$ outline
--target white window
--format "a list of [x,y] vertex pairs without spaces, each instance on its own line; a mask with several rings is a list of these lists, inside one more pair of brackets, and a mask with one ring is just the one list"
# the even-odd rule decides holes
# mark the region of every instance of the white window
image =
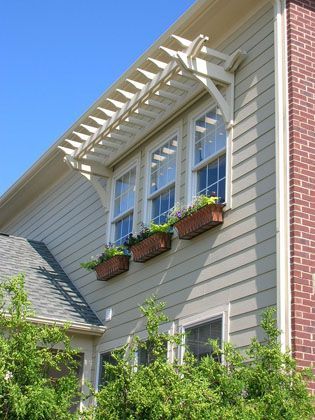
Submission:
[[226,152],[227,134],[224,121],[220,110],[214,107],[198,116],[193,122],[193,166],[193,195],[215,195],[219,197],[221,202],[226,202]]
[[206,321],[200,324],[195,325],[191,326],[185,328],[185,344],[187,349],[199,360],[204,356],[211,355],[213,351],[212,347],[209,343],[209,340],[218,340],[219,345],[222,346],[222,317]]
[[116,361],[113,357],[111,352],[105,352],[107,353],[102,353],[100,354],[99,365],[99,370],[98,385],[99,389],[100,387],[105,385],[111,380],[111,376],[110,375],[106,370],[105,366],[105,362],[109,363],[113,365],[116,365]]
[[114,179],[113,200],[112,237],[114,243],[119,245],[124,243],[128,236],[133,231],[134,206],[135,202],[136,176],[136,167],[133,167],[118,178]]
[[175,189],[176,171],[177,155],[178,137],[176,133],[158,147],[153,150],[150,154],[149,197],[148,195],[150,220],[154,223],[161,224],[165,222],[168,213],[175,203]]

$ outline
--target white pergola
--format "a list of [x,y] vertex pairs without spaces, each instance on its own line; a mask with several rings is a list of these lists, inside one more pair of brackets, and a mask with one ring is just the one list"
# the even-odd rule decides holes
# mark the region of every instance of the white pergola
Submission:
[[110,176],[110,167],[119,158],[180,109],[202,91],[206,89],[215,101],[221,112],[228,129],[233,126],[234,106],[234,73],[245,56],[245,52],[238,50],[229,55],[210,48],[204,45],[208,38],[202,35],[191,41],[175,35],[171,35],[178,45],[178,50],[161,46],[163,60],[150,57],[137,70],[138,77],[131,79],[127,78],[111,95],[102,99],[102,106],[96,106],[91,113],[59,147],[65,154],[65,160],[72,168],[79,171],[90,179],[97,177],[106,178]]

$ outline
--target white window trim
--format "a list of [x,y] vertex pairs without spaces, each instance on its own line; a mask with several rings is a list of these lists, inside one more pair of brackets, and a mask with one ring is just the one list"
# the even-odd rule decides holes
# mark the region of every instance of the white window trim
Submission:
[[224,211],[226,211],[232,207],[232,186],[231,179],[232,157],[232,148],[233,128],[228,129],[225,126],[227,135],[226,142],[226,148],[222,149],[210,157],[207,158],[197,164],[194,163],[195,144],[194,143],[194,122],[205,113],[212,110],[217,107],[216,102],[207,100],[207,104],[203,103],[198,108],[193,110],[188,116],[189,126],[188,130],[187,161],[188,162],[186,176],[187,204],[191,203],[196,195],[197,177],[197,171],[205,166],[210,162],[222,155],[225,149],[226,158],[226,181],[225,192],[226,198]]
[[[209,310],[194,315],[186,318],[180,319],[178,322],[178,331],[183,334],[187,328],[200,325],[210,321],[222,318],[222,342],[229,342],[229,322],[230,304],[227,305],[219,306]],[[178,347],[178,358],[181,364],[183,361],[185,350],[184,341],[182,345]],[[224,360],[221,362],[224,363]]]
[[[136,157],[129,162],[123,165],[118,167],[118,169],[114,171],[113,176],[111,180],[110,192],[110,209],[108,218],[107,239],[107,243],[114,242],[114,226],[115,222],[116,222],[129,214],[133,211],[133,222],[132,231],[135,231],[136,224],[137,204],[139,200],[139,193],[140,171],[140,153]],[[136,170],[135,185],[135,196],[134,207],[129,209],[122,213],[118,216],[114,217],[114,199],[115,185],[117,180],[133,168],[137,169]]]
[[[149,224],[151,220],[152,203],[152,199],[159,195],[164,191],[174,184],[175,190],[175,203],[179,201],[180,187],[180,162],[182,143],[182,128],[180,123],[179,123],[174,126],[174,125],[168,130],[158,137],[154,142],[149,144],[146,148],[146,152],[145,188],[143,208],[143,220],[145,224]],[[152,152],[166,142],[176,134],[178,145],[177,143],[176,161],[176,165],[175,178],[174,182],[169,183],[153,193],[150,193],[151,167],[151,156]]]

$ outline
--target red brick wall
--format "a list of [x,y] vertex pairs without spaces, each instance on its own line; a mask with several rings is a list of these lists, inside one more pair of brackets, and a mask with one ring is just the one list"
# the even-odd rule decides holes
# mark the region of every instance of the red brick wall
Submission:
[[[315,0],[287,0],[288,67],[289,101],[289,137],[290,159],[290,219],[291,229],[290,233],[291,245],[292,337],[292,348],[295,356],[300,366],[315,366],[315,297],[312,276],[315,272]],[[311,387],[315,392],[315,383],[311,383]]]

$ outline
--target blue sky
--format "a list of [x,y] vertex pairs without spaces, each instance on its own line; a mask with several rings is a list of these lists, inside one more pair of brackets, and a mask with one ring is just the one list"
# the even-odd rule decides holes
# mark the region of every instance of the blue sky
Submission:
[[4,193],[91,104],[192,4],[194,0],[160,0],[153,2],[142,0],[127,1],[93,0],[55,0],[51,1],[35,0],[12,0],[0,2],[0,46],[2,53],[2,62],[0,68],[0,195]]

